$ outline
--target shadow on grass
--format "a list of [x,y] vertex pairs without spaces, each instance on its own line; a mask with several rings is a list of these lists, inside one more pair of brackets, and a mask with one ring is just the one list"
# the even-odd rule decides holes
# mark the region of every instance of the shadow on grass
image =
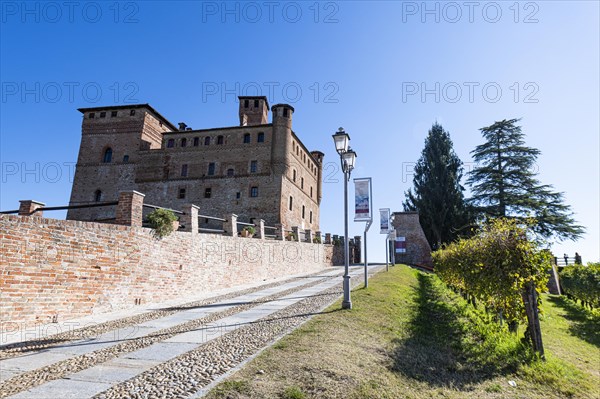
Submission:
[[600,347],[600,314],[595,314],[570,300],[564,296],[549,296],[548,300],[558,307],[566,311],[565,318],[570,321],[569,332],[581,339],[598,347]]
[[469,328],[469,322],[461,310],[460,306],[452,302],[442,287],[434,281],[434,276],[419,273],[414,310],[415,315],[408,328],[409,338],[395,340],[396,348],[393,354],[393,370],[406,376],[433,386],[461,388],[490,379],[497,375],[516,371],[518,364],[526,354],[526,350],[520,345],[515,345],[509,349],[504,348],[502,357],[496,356],[489,343],[485,344],[481,336],[474,332],[473,328]]

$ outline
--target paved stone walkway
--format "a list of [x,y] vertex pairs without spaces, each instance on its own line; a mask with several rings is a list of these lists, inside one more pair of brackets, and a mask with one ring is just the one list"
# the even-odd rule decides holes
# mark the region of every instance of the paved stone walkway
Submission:
[[[0,397],[48,399],[53,398],[192,398],[203,394],[208,386],[283,334],[287,333],[341,296],[342,268],[331,268],[322,273],[296,278],[263,288],[259,287],[252,291],[202,306],[180,306],[180,310],[165,316],[111,330],[94,337],[73,340],[51,344],[40,350],[28,350],[0,361]],[[352,282],[356,285],[362,282],[363,267],[351,267]],[[379,268],[370,268],[371,273]]]

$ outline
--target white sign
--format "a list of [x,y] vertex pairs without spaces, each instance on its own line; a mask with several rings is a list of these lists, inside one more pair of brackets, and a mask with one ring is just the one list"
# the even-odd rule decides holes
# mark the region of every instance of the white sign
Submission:
[[372,221],[372,211],[371,178],[358,178],[354,179],[355,187],[355,216],[354,221]]
[[380,234],[386,234],[390,233],[391,229],[390,218],[390,209],[388,208],[381,208],[380,210],[379,208],[380,216]]

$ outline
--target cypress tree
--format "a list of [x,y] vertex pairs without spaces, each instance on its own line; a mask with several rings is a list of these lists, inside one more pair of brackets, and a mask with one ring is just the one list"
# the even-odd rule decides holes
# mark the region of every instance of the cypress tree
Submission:
[[458,234],[458,230],[466,225],[468,220],[463,192],[464,188],[460,184],[463,172],[462,162],[453,150],[453,144],[449,134],[436,122],[429,131],[420,157],[414,169],[413,188],[408,190],[403,205],[405,211],[418,211],[422,228],[432,248],[437,249],[444,243],[452,241]]

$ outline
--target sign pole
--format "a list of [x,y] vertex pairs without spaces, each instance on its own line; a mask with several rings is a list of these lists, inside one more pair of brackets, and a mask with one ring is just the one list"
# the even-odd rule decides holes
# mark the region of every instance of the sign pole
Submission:
[[367,256],[367,233],[370,227],[372,222],[368,221],[366,224],[364,234],[364,287],[367,288],[368,286],[368,274],[367,267],[368,263]]
[[373,217],[372,212],[372,183],[371,178],[354,178],[355,188],[355,216],[354,221],[364,221],[366,222],[364,234],[364,283],[365,288],[368,287],[368,272],[367,268],[368,264],[367,253],[367,233],[371,225]]

